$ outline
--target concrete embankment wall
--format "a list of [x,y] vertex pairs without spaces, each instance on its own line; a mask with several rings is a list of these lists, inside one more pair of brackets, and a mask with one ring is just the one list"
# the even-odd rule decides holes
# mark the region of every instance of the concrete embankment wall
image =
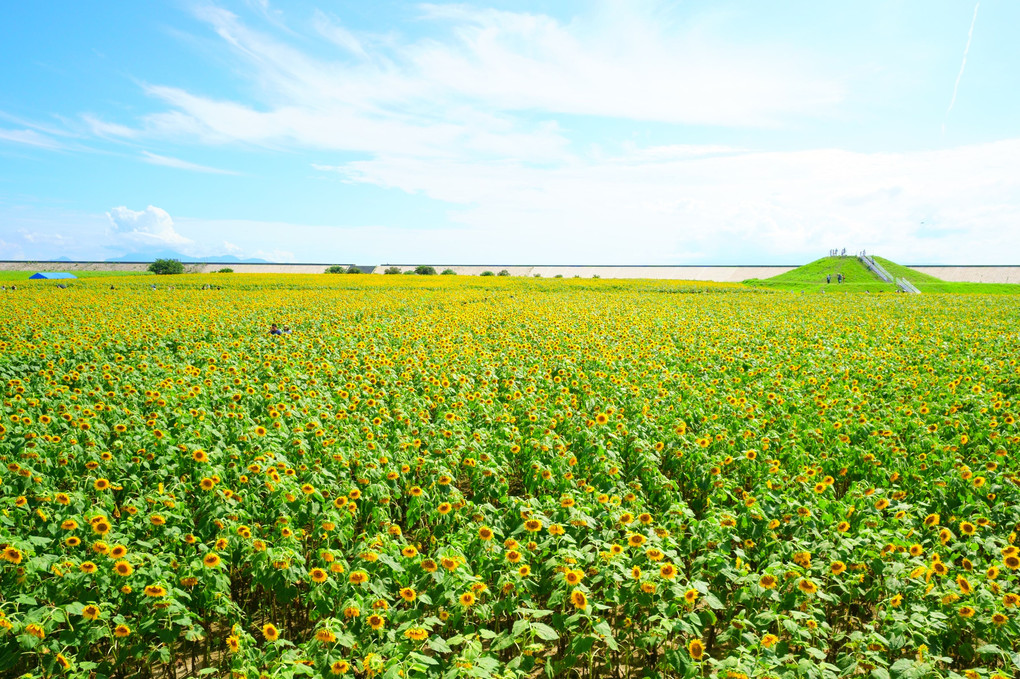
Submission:
[[[738,282],[752,278],[766,279],[789,271],[795,266],[610,266],[538,265],[534,266],[468,265],[433,265],[437,272],[450,268],[460,275],[479,275],[485,271],[496,273],[505,268],[512,276],[573,277],[589,278],[596,276],[606,279],[631,278]],[[919,265],[911,268],[950,282],[1020,283],[1020,266],[965,266]],[[0,261],[0,270],[35,271],[132,271],[145,272],[148,262],[108,262]],[[256,263],[185,263],[188,273],[211,273],[227,266],[238,273],[297,273],[304,274],[323,273],[329,264]],[[366,273],[381,274],[390,266],[404,270],[413,269],[415,265],[391,265],[359,266]]]
[[[569,265],[499,266],[434,265],[437,272],[450,268],[460,275],[479,275],[487,271],[495,273],[505,269],[511,276],[525,277],[540,276],[548,279],[556,276],[590,278],[596,276],[606,279],[625,279],[629,278],[685,280],[724,282],[739,282],[752,278],[768,278],[792,270],[793,266],[573,266]],[[374,274],[381,274],[391,265],[375,266]],[[413,265],[393,265],[404,271],[415,269]]]
[[1020,283],[1020,266],[911,266],[910,268],[949,282],[1003,283]]
[[[718,282],[738,282],[752,278],[767,278],[792,270],[794,266],[598,266],[546,265],[540,266],[486,265],[433,265],[438,273],[450,267],[459,275],[479,275],[486,271],[496,273],[505,269],[513,276],[531,277],[537,275],[548,278],[556,276],[590,278],[597,276],[606,279],[632,278],[713,281]],[[323,273],[330,264],[299,264],[277,263],[256,264],[244,263],[185,263],[186,271],[190,273],[211,273],[227,266],[237,273]],[[9,262],[0,262],[0,270],[63,271],[93,271],[104,270],[145,272],[149,263],[61,262]],[[402,271],[413,270],[416,265],[390,265],[366,266],[358,265],[363,272],[381,274],[391,266],[395,266]]]

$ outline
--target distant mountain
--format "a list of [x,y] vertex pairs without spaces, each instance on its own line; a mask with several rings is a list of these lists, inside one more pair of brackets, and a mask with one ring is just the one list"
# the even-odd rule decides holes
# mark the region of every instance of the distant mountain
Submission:
[[146,250],[127,253],[118,257],[108,258],[105,262],[150,262],[159,259],[176,259],[184,263],[249,263],[254,264],[271,263],[266,260],[258,258],[239,258],[233,255],[222,255],[206,257],[195,257],[168,250]]

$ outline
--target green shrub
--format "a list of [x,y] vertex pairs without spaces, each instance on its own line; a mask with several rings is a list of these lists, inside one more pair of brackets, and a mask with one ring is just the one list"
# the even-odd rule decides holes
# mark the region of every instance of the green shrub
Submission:
[[350,274],[361,274],[362,272],[360,268],[359,269],[356,265],[352,265],[347,268],[345,273]]
[[384,270],[384,274],[391,275],[400,274],[402,270],[398,267],[394,266],[390,266]]
[[485,271],[484,271],[479,275],[484,276],[492,276],[496,275],[491,271],[487,270]]
[[220,269],[215,273],[232,273],[234,272],[233,268],[225,267]]
[[419,265],[414,269],[414,273],[420,275],[436,275],[436,271],[434,267],[426,265]]
[[504,269],[503,269],[498,272],[497,276],[509,276],[511,275],[508,270]]
[[158,275],[163,275],[182,274],[184,271],[184,265],[177,259],[158,259],[149,265],[148,270]]
[[441,275],[457,275],[455,271],[451,268],[447,268],[447,269],[442,270]]
[[346,268],[341,265],[332,265],[325,270],[325,273],[330,274],[341,274],[346,272]]
[[416,271],[412,269],[408,269],[408,270],[401,272],[405,275],[416,275]]

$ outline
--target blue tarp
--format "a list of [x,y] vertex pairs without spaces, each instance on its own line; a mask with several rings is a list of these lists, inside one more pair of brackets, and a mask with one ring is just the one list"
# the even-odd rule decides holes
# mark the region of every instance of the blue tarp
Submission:
[[31,279],[76,279],[77,277],[70,273],[62,272],[38,272],[29,277]]

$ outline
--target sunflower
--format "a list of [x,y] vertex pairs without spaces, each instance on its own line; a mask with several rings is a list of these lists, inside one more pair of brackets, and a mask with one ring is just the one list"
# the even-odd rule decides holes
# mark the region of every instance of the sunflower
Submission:
[[846,565],[841,561],[835,561],[830,564],[830,572],[834,575],[839,575],[846,570]]
[[115,626],[114,632],[115,636],[119,638],[123,638],[129,636],[131,633],[131,628],[127,625],[122,623]]
[[91,604],[89,604],[82,609],[81,616],[89,620],[96,620],[101,616],[101,612],[98,606]]
[[518,575],[521,577],[529,577],[531,574],[531,569],[529,565],[524,565],[518,568]]
[[414,601],[416,599],[417,595],[416,591],[410,587],[403,587],[399,592],[400,597],[409,603]]
[[412,558],[418,555],[418,549],[412,545],[402,547],[401,553],[404,557],[408,558]]
[[202,463],[209,461],[209,456],[203,449],[197,449],[192,452],[192,458],[195,462]]
[[668,580],[672,580],[676,577],[677,573],[677,569],[673,564],[669,563],[664,563],[660,568],[659,574],[663,578]]
[[542,522],[536,519],[532,519],[525,522],[525,529],[529,532],[536,533],[542,530]]
[[385,624],[385,619],[382,615],[376,614],[372,614],[367,618],[367,622],[373,630],[380,630]]
[[428,637],[428,631],[423,628],[417,627],[411,627],[405,631],[404,636],[409,639],[416,642],[425,641]]
[[684,595],[685,602],[688,604],[695,604],[698,598],[699,594],[697,590],[693,589],[687,589]]
[[330,670],[331,674],[336,675],[342,675],[347,673],[350,669],[350,665],[348,662],[341,660],[337,660],[330,665]]
[[450,513],[453,508],[451,503],[443,502],[438,506],[437,510],[441,515],[445,515]]
[[687,648],[692,659],[699,662],[704,657],[705,649],[703,642],[699,639],[693,639],[688,643]]
[[349,582],[354,585],[360,585],[368,581],[368,574],[364,571],[360,570],[356,570],[351,572],[349,576]]
[[166,596],[167,590],[163,587],[159,585],[149,585],[144,588],[144,594],[149,597],[158,598]]
[[779,640],[778,637],[772,634],[765,634],[761,639],[761,645],[765,648],[771,648],[777,644]]
[[461,594],[458,600],[462,607],[467,608],[475,604],[476,600],[474,593],[470,592],[466,592]]
[[968,618],[975,616],[975,609],[969,606],[963,606],[958,609],[958,612],[961,617]]
[[802,578],[798,584],[798,588],[803,592],[807,594],[814,594],[817,590],[817,585],[807,578]]
[[313,568],[308,572],[313,582],[320,584],[324,582],[328,579],[328,573],[324,569],[316,567],[317,568]]
[[208,552],[203,559],[203,563],[206,568],[214,568],[219,566],[221,562],[221,558],[214,552]]
[[638,534],[631,534],[628,538],[628,545],[632,547],[640,547],[646,540],[645,536]]
[[585,610],[588,606],[588,600],[585,592],[579,589],[574,589],[571,594],[570,600],[574,607],[581,610]]
[[327,628],[320,628],[315,634],[315,639],[321,643],[328,644],[335,643],[337,639],[336,635],[330,630]]
[[115,563],[113,569],[116,574],[122,577],[130,576],[134,571],[133,566],[128,562],[124,560],[120,560]]

